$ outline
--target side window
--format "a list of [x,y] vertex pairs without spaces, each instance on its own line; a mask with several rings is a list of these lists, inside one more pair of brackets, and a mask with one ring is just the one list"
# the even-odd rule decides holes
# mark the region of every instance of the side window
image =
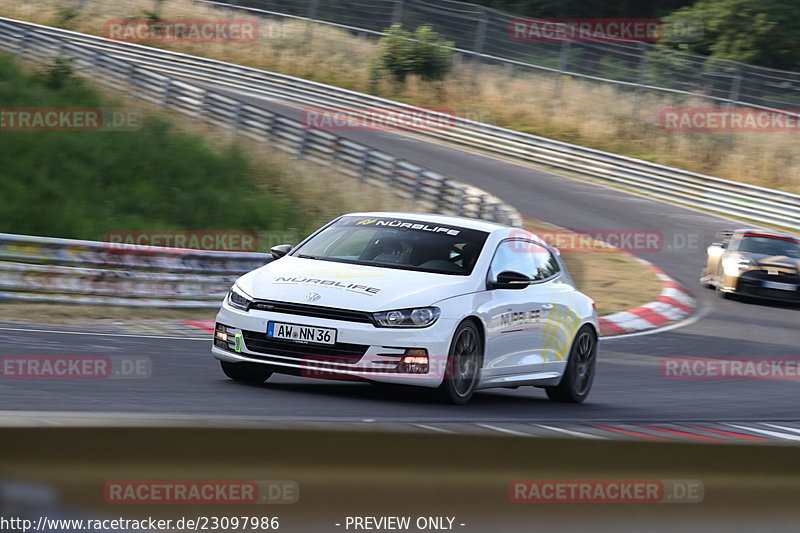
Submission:
[[519,239],[510,239],[502,242],[498,247],[490,267],[492,274],[496,275],[503,271],[515,271],[526,275],[537,281],[546,279],[558,273],[560,269],[556,258],[549,250],[531,241]]
[[548,250],[544,250],[543,254],[540,254],[538,259],[539,279],[546,279],[556,275],[559,273],[560,269],[558,262],[554,254]]

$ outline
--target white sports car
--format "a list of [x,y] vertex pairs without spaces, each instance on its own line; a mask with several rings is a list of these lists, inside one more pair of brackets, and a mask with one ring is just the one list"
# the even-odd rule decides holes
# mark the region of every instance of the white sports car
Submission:
[[593,300],[576,289],[556,250],[530,232],[480,220],[431,214],[374,212],[348,214],[333,220],[296,246],[280,245],[270,250],[275,260],[238,278],[218,313],[212,350],[227,376],[237,381],[264,382],[275,372],[309,377],[364,380],[435,388],[444,400],[458,404],[466,403],[477,389],[531,385],[544,388],[552,400],[580,403],[587,397],[595,375],[598,322]]

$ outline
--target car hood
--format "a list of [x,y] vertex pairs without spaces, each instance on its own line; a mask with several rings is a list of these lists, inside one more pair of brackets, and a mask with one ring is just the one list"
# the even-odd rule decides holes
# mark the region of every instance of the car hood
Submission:
[[341,263],[285,256],[243,276],[237,282],[240,288],[256,299],[260,299],[366,311],[377,311],[427,306],[445,298],[478,290],[478,283],[473,276],[457,276]]

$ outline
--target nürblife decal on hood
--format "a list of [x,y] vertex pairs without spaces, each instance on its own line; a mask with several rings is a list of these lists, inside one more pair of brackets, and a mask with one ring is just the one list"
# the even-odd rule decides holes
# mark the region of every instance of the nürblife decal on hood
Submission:
[[350,283],[334,280],[301,276],[277,276],[273,283],[280,284],[304,284],[318,286],[325,286],[333,288],[372,296],[379,293],[381,289],[356,283]]

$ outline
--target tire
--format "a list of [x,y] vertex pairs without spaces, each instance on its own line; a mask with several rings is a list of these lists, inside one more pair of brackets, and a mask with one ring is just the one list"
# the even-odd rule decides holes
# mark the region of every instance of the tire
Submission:
[[551,401],[570,403],[582,403],[587,397],[591,389],[596,369],[597,336],[591,326],[584,325],[577,333],[571,347],[567,365],[559,385],[545,388],[548,397]]
[[247,363],[236,363],[220,361],[221,369],[227,377],[235,381],[249,383],[263,383],[272,375],[272,371],[262,365]]
[[444,380],[437,391],[440,400],[446,403],[461,405],[468,403],[473,395],[480,373],[482,358],[481,354],[482,346],[480,333],[477,326],[471,321],[464,321],[458,327],[454,333],[448,356]]

